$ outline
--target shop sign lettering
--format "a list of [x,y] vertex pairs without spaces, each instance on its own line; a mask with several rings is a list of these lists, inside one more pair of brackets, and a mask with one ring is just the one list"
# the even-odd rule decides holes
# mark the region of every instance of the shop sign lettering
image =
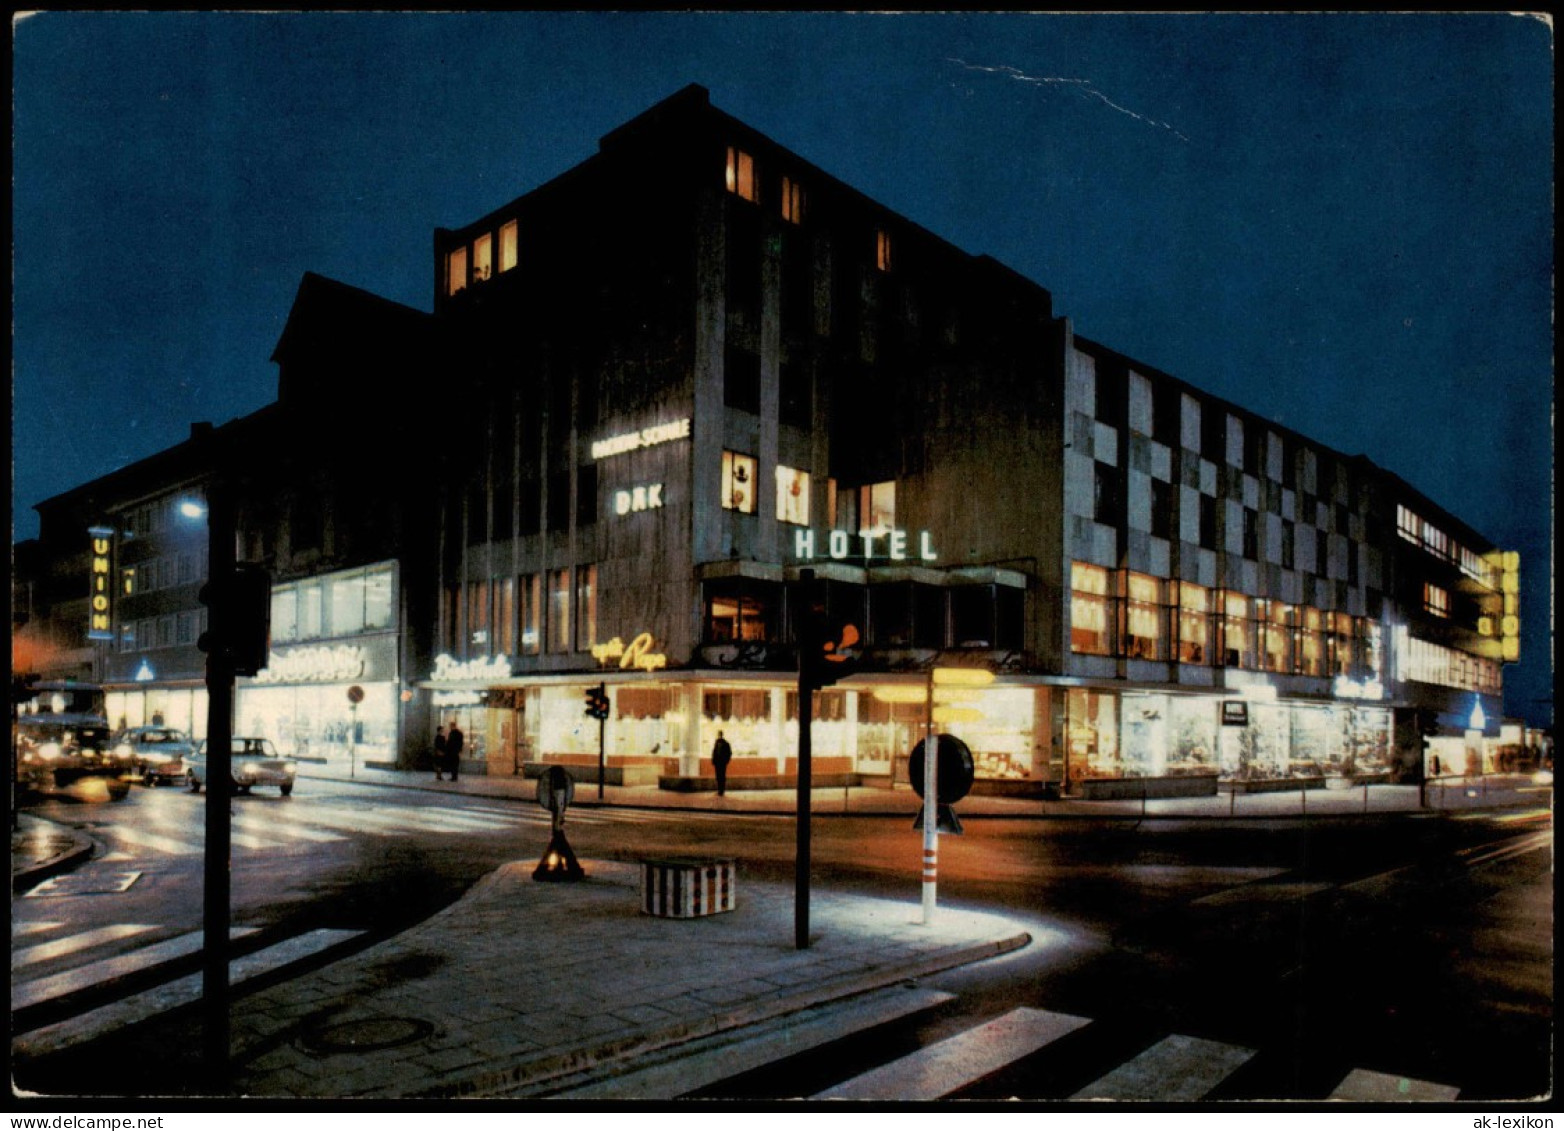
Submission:
[[[910,555],[909,532],[895,529],[881,529],[854,534],[840,530],[831,530],[826,537],[824,548],[831,559],[840,560],[859,556],[866,562],[877,558],[893,561],[907,561]],[[820,547],[814,530],[797,530],[795,534],[795,556],[801,560],[814,560]],[[917,559],[927,562],[937,560],[930,532],[919,531],[916,551]],[[861,553],[853,553],[856,546]]]
[[690,433],[691,421],[689,417],[678,421],[657,425],[595,441],[592,445],[592,458],[597,460],[688,437]]
[[667,664],[666,654],[652,652],[653,636],[648,632],[642,632],[634,638],[628,647],[618,636],[603,644],[593,646],[592,653],[600,665],[606,665],[613,660],[618,660],[618,667],[625,670],[636,669],[650,672],[665,668]]
[[441,654],[436,658],[435,666],[430,678],[435,681],[476,680],[505,679],[511,676],[511,662],[508,656],[503,655],[459,661],[447,654]]
[[664,504],[662,496],[663,484],[657,483],[650,485],[639,485],[627,490],[623,489],[614,491],[614,509],[616,514],[622,516],[630,513],[662,508]]
[[91,544],[89,607],[89,630],[87,636],[89,640],[109,640],[113,639],[109,594],[110,559],[112,548],[112,529],[95,525],[89,529]]
[[322,645],[270,653],[267,667],[254,676],[255,683],[323,683],[344,681],[362,676],[366,667],[366,655],[361,647],[346,645]]

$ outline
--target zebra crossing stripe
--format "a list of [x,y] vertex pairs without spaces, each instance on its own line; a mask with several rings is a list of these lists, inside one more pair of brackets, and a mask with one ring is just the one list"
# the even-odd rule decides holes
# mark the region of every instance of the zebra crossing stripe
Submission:
[[1146,1100],[1191,1101],[1200,1099],[1255,1055],[1255,1050],[1176,1034],[1163,1039],[1131,1060],[1114,1069],[1071,1097],[1078,1100]]
[[[201,999],[203,975],[193,974],[121,999],[69,1019],[31,1031],[14,1041],[14,1047],[33,1055],[41,1055],[90,1040],[100,1035]],[[230,986],[235,988],[263,974],[333,947],[363,933],[357,930],[319,929],[283,941],[252,954],[232,960],[229,966]]]
[[33,921],[13,924],[13,935],[19,937],[46,932],[57,929],[65,925],[61,922],[51,921]]
[[1329,1100],[1360,1102],[1443,1102],[1456,1100],[1460,1088],[1361,1069],[1353,1069],[1329,1096]]
[[1089,1019],[1020,1006],[995,1019],[834,1086],[811,1098],[828,1099],[925,1101],[938,1099],[1089,1024]]
[[126,841],[144,848],[151,848],[169,855],[197,855],[202,853],[202,846],[126,826],[113,828],[110,833],[114,838]]
[[[12,1007],[14,1011],[77,992],[120,977],[199,952],[202,948],[203,932],[195,931],[152,945],[135,949],[124,954],[96,961],[71,970],[13,985],[12,992]],[[234,939],[256,932],[256,927],[234,927],[229,938]]]
[[74,953],[106,943],[148,932],[157,929],[155,925],[145,924],[115,924],[110,926],[93,929],[50,942],[36,945],[12,952],[11,967],[13,971],[25,966]]
[[291,822],[276,822],[260,820],[256,818],[242,818],[236,817],[233,823],[235,828],[285,837],[291,841],[306,841],[322,843],[340,841],[344,839],[340,834],[311,828],[305,825]]

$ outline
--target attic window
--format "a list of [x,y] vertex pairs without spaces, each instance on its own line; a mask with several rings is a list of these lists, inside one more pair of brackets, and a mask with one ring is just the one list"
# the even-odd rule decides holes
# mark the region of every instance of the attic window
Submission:
[[467,282],[467,251],[465,247],[455,249],[449,253],[447,267],[447,295],[453,295],[466,288]]
[[781,184],[781,212],[783,219],[795,224],[801,224],[803,218],[804,196],[801,184],[784,175]]
[[890,233],[883,229],[876,229],[876,265],[881,272],[889,272],[892,268],[892,249]]
[[754,201],[758,199],[757,187],[754,175],[752,156],[730,145],[727,150],[726,183],[727,190],[747,200]]

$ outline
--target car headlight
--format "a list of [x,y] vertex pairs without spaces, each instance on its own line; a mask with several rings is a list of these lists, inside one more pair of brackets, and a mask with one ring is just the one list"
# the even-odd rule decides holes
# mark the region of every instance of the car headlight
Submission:
[[296,773],[296,764],[290,760],[281,764],[281,771],[287,774],[292,775]]
[[52,761],[60,758],[63,752],[61,746],[57,743],[51,742],[40,745],[38,749],[39,756],[45,761]]
[[122,760],[128,760],[134,755],[131,746],[125,743],[122,743],[115,747],[113,752],[115,757]]

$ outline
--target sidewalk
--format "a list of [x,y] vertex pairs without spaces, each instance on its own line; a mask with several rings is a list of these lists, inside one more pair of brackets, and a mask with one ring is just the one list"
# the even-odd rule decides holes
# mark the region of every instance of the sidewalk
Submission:
[[[1278,818],[1451,811],[1529,805],[1551,805],[1552,785],[1536,783],[1531,775],[1496,774],[1478,778],[1445,777],[1429,783],[1425,790],[1416,785],[1375,784],[1348,788],[1246,794],[1223,791],[1208,797],[1111,801],[1049,800],[969,794],[955,806],[960,818],[1128,818],[1213,819]],[[789,789],[731,791],[721,798],[712,792],[684,793],[643,786],[605,785],[600,803],[597,784],[589,777],[577,777],[574,805],[791,815],[796,809],[796,791]],[[536,780],[513,776],[466,775],[456,782],[436,780],[430,772],[358,768],[353,772],[334,763],[300,763],[300,777],[485,798],[536,801]],[[820,818],[835,815],[912,817],[922,803],[909,786],[891,789],[863,787],[813,789],[810,812]]]
[[13,891],[22,891],[32,887],[53,875],[73,868],[91,856],[96,845],[86,834],[59,824],[26,814],[17,814],[17,824],[11,835],[11,862]]
[[604,1063],[621,1062],[662,1047],[735,1029],[1019,948],[1031,939],[1019,925],[993,914],[940,909],[931,927],[919,925],[920,904],[817,891],[811,897],[811,947],[794,947],[794,898],[791,886],[751,882],[739,871],[735,912],[678,921],[639,912],[639,867],[629,863],[585,859],[586,881],[544,884],[531,880],[532,861],[508,864],[479,882],[463,899],[411,930],[347,959],[234,1004],[234,1065],[237,1090],[255,1096],[478,1097],[547,1089],[546,1082]]

